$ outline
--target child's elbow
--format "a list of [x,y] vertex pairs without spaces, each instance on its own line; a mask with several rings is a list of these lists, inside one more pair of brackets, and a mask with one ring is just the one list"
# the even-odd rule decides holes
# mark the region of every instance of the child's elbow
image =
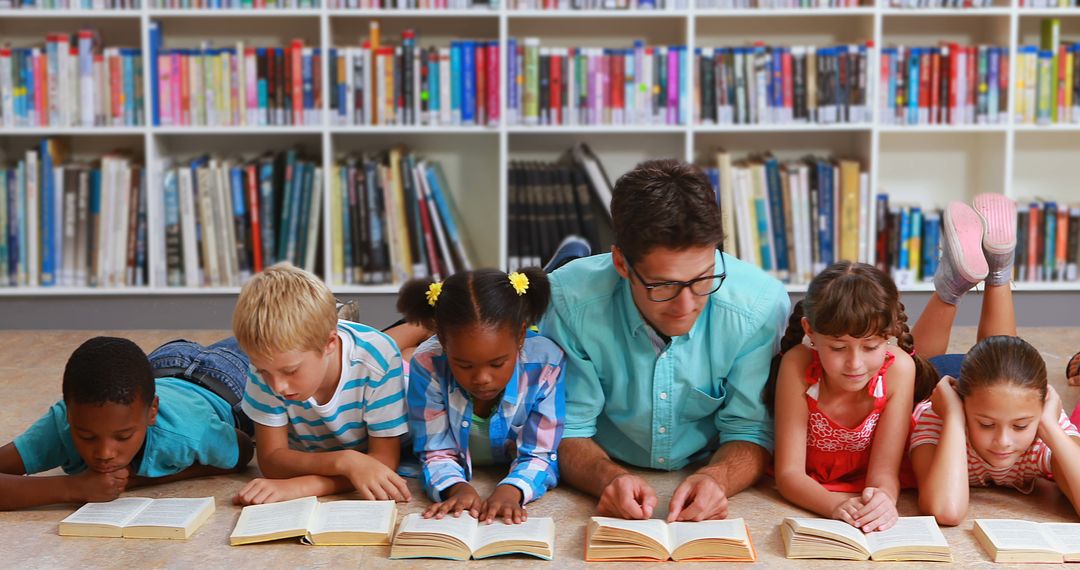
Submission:
[[950,526],[956,526],[962,523],[966,516],[966,506],[958,504],[952,501],[944,501],[937,504],[929,500],[925,500],[920,495],[920,509],[923,513],[933,516],[939,525]]

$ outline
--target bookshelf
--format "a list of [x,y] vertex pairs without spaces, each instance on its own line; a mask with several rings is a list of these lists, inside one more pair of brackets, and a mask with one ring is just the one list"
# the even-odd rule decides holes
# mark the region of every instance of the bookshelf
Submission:
[[[643,159],[670,156],[709,166],[720,146],[736,157],[768,150],[784,160],[811,153],[860,158],[869,174],[874,193],[885,190],[900,201],[934,207],[990,190],[1018,199],[1076,200],[1072,162],[1080,151],[1080,124],[1038,125],[1014,124],[1012,113],[1000,124],[909,126],[879,123],[876,106],[879,71],[875,49],[870,50],[869,122],[848,124],[509,126],[504,101],[499,126],[337,126],[330,121],[329,97],[323,97],[323,124],[281,127],[90,127],[0,128],[0,160],[11,162],[47,135],[65,138],[75,159],[89,159],[119,148],[146,162],[150,208],[162,201],[161,173],[164,164],[207,153],[246,158],[295,146],[328,169],[344,153],[381,150],[399,144],[441,164],[471,240],[475,265],[507,265],[507,164],[513,160],[552,160],[578,140],[589,143],[613,178]],[[845,8],[766,9],[667,9],[650,11],[465,9],[442,10],[366,9],[156,9],[145,0],[141,9],[91,10],[0,9],[0,38],[15,47],[40,44],[48,32],[76,33],[83,25],[99,30],[108,45],[148,48],[150,21],[161,21],[164,48],[193,47],[205,39],[225,46],[241,40],[247,45],[283,45],[297,37],[326,54],[330,47],[359,44],[371,20],[379,20],[384,38],[396,40],[403,29],[415,29],[419,45],[446,45],[456,37],[499,39],[505,51],[507,38],[539,37],[544,46],[626,47],[639,38],[650,44],[685,44],[692,55],[694,47],[731,46],[758,40],[770,45],[872,42],[873,46],[930,45],[942,40],[1006,46],[1014,70],[1018,45],[1037,43],[1041,18],[1061,18],[1061,40],[1080,40],[1080,9],[1034,9],[996,0],[991,7],[966,9],[901,9],[884,2]],[[190,288],[165,286],[152,270],[150,285],[139,288],[0,288],[0,297],[187,296],[234,295],[238,287]],[[396,286],[335,286],[337,294],[392,295]],[[1080,291],[1077,283],[1017,283],[1017,291]],[[155,241],[164,239],[160,221],[150,217],[148,252],[158,251]],[[322,244],[329,243],[329,208],[323,207],[321,229]],[[327,57],[323,57],[322,91],[328,93]],[[506,94],[505,58],[501,60],[500,93]],[[930,284],[920,283],[904,289],[913,292],[929,292]],[[322,267],[329,266],[330,248],[321,247]],[[1014,101],[1015,82],[1009,81],[1009,101]],[[805,286],[792,285],[789,290],[798,294]]]

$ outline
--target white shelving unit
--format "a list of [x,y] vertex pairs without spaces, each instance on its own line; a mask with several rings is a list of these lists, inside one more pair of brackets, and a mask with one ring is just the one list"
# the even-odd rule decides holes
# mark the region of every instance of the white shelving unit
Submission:
[[[161,200],[161,165],[207,152],[244,158],[296,146],[329,169],[335,157],[350,152],[380,150],[399,143],[442,164],[471,240],[478,265],[506,266],[507,163],[512,160],[552,160],[579,139],[589,143],[613,177],[648,158],[673,157],[708,165],[720,146],[735,156],[769,150],[782,159],[813,153],[860,157],[870,173],[875,193],[886,190],[895,201],[938,207],[953,199],[967,200],[984,191],[999,192],[1021,201],[1033,198],[1080,201],[1073,166],[1080,157],[1080,124],[1047,126],[1014,125],[1011,115],[1004,124],[912,127],[877,124],[877,108],[870,123],[831,125],[738,125],[522,127],[352,127],[332,126],[215,128],[64,128],[0,129],[0,159],[11,162],[46,135],[67,138],[74,158],[91,158],[120,147],[146,160],[151,208]],[[941,40],[1007,45],[1014,57],[1018,46],[1037,41],[1039,21],[1046,16],[1062,18],[1062,40],[1080,41],[1080,9],[1034,10],[999,2],[991,8],[959,10],[902,10],[879,5],[834,9],[600,11],[428,10],[162,10],[90,11],[0,10],[0,41],[17,46],[40,44],[48,32],[74,32],[86,25],[100,30],[108,45],[141,46],[147,54],[149,21],[160,20],[165,48],[193,45],[206,38],[225,45],[242,39],[249,45],[284,44],[296,36],[323,50],[342,45],[357,45],[372,19],[379,19],[385,40],[396,42],[401,30],[415,28],[419,45],[445,45],[453,37],[500,39],[540,36],[544,45],[628,46],[636,38],[651,43],[679,43],[690,47],[736,45],[759,39],[769,44],[827,44],[872,41],[874,46],[935,44]],[[0,288],[0,297],[75,296],[235,295],[239,288],[173,288],[154,282],[141,289]],[[1079,283],[1020,283],[1017,291],[1080,291]],[[393,294],[395,286],[334,287],[336,292],[350,294]],[[877,102],[878,66],[872,49],[869,101]],[[151,219],[149,252],[163,230]],[[323,208],[323,241],[329,241],[328,208]],[[904,291],[930,291],[929,284],[915,284]],[[328,93],[328,75],[323,57],[323,94]],[[330,249],[323,247],[324,267],[329,265]],[[505,57],[500,92],[506,93]],[[324,115],[329,117],[329,97],[323,96]],[[790,286],[792,292],[804,291],[806,286]]]

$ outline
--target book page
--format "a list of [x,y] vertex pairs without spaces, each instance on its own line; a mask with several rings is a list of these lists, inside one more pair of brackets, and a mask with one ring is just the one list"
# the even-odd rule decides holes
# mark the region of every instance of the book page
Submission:
[[867,537],[864,533],[845,522],[831,519],[825,519],[794,517],[789,517],[797,523],[797,531],[805,534],[805,529],[813,529],[830,534],[842,536],[849,539],[855,544],[859,545],[869,553],[870,547]]
[[319,503],[316,497],[307,497],[284,502],[247,506],[242,509],[241,515],[231,536],[236,537],[243,537],[267,535],[282,532],[289,532],[307,529],[308,524]]
[[669,532],[672,539],[672,551],[683,545],[694,540],[712,538],[729,539],[749,543],[744,520],[739,518],[726,520],[713,520],[697,522],[677,522],[668,524]]
[[344,500],[322,503],[318,506],[313,520],[308,530],[312,534],[319,534],[329,532],[358,532],[378,534],[385,534],[390,530],[394,521],[390,520],[395,511],[395,501],[376,501]]
[[554,533],[554,523],[551,518],[537,517],[530,517],[526,522],[519,524],[507,524],[498,519],[491,524],[479,524],[477,528],[474,550],[478,550],[490,544],[506,541],[531,542],[543,542],[549,544],[553,541]]
[[610,517],[592,517],[592,520],[604,527],[619,529],[636,533],[646,536],[654,540],[664,547],[669,554],[673,550],[672,545],[672,541],[668,533],[668,526],[666,522],[658,519],[636,520],[628,520]]
[[133,519],[129,522],[128,526],[150,526],[184,528],[191,524],[207,506],[207,504],[213,505],[214,500],[211,496],[204,498],[165,498],[155,500]]
[[1043,532],[1039,524],[1021,520],[999,519],[977,519],[976,523],[999,550],[1025,550],[1034,549],[1058,551],[1058,545],[1051,542]]
[[933,516],[920,516],[918,517],[900,517],[892,528],[885,531],[877,531],[865,535],[873,553],[882,550],[897,547],[949,547]]
[[398,535],[404,532],[413,533],[423,533],[447,535],[463,542],[471,551],[475,550],[474,542],[478,524],[477,519],[473,518],[468,512],[464,512],[458,517],[448,515],[440,520],[434,518],[426,519],[416,512],[406,516],[398,530]]
[[90,525],[94,524],[121,527],[125,526],[140,512],[150,504],[153,500],[149,498],[137,497],[118,498],[110,502],[96,503],[88,503],[60,522],[62,523]]
[[1060,551],[1064,554],[1075,554],[1080,553],[1080,524],[1074,523],[1043,523],[1042,526],[1048,535],[1059,543]]

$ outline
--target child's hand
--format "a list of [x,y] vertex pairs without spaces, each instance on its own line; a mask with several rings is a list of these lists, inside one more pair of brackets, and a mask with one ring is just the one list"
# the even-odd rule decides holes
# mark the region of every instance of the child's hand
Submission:
[[1063,410],[1061,398],[1052,386],[1048,386],[1048,390],[1044,403],[1037,430],[1037,436],[1041,439],[1047,439],[1049,434],[1048,430],[1059,429],[1059,422],[1060,416]]
[[295,492],[294,486],[290,484],[290,480],[257,478],[248,482],[237,494],[232,501],[237,505],[252,505],[279,502],[289,500],[303,496]]
[[501,516],[505,524],[520,524],[527,520],[527,511],[521,504],[523,497],[520,489],[512,485],[498,485],[486,502],[479,518],[483,522],[489,524]]
[[385,500],[406,501],[410,500],[411,495],[404,480],[383,463],[366,454],[356,452],[347,454],[345,464],[339,474],[347,478],[364,500]]
[[863,507],[864,503],[861,497],[851,497],[838,505],[831,514],[831,518],[845,522],[855,527],[857,514]]
[[959,414],[963,415],[963,403],[959,395],[956,391],[954,385],[955,380],[950,376],[944,376],[938,382],[931,396],[931,402],[934,412],[943,419]]
[[476,491],[470,484],[463,482],[454,485],[445,491],[446,500],[431,505],[423,513],[422,517],[441,519],[448,513],[458,518],[462,512],[467,511],[475,518],[480,518],[480,514],[484,508],[484,502]]
[[126,467],[113,471],[104,473],[88,469],[83,472],[73,476],[71,480],[74,484],[76,497],[83,502],[105,502],[115,500],[126,488],[131,472],[130,468]]
[[865,487],[861,497],[863,505],[854,515],[855,519],[854,525],[867,533],[886,530],[892,527],[898,519],[898,513],[893,498],[885,492],[880,489],[872,487]]

